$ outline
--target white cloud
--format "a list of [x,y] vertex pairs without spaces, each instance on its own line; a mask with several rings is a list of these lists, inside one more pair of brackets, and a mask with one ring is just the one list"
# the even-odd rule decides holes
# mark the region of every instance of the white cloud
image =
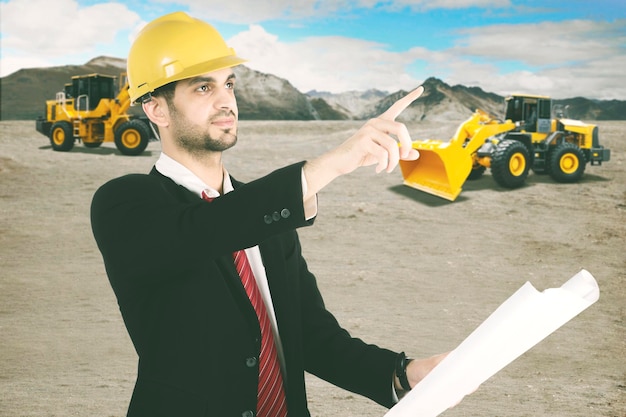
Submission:
[[561,22],[543,22],[534,24],[496,25],[460,30],[461,37],[455,52],[465,55],[500,60],[512,60],[522,62],[539,67],[604,58],[619,53],[625,53],[626,27],[626,20],[611,22],[604,22],[584,20],[572,20]]
[[51,65],[51,62],[45,59],[39,58],[35,56],[24,56],[12,55],[6,56],[4,52],[0,62],[0,77],[3,77],[23,68],[29,68],[46,67]]
[[185,0],[185,4],[189,9],[190,14],[207,20],[243,24],[248,24],[277,19],[297,19],[311,17],[321,17],[329,15],[339,10],[348,8],[353,2],[349,0],[274,0],[265,2],[256,0],[231,0],[220,3],[219,7],[205,0]]
[[[488,9],[486,10],[511,7],[512,5],[510,0],[395,0],[397,1],[381,2],[372,1],[375,3],[382,3],[381,6],[386,9],[395,10],[401,9],[408,7],[414,10],[454,9],[481,8]],[[364,0],[360,3],[366,3],[366,1]]]
[[[139,16],[124,4],[111,2],[81,7],[76,0],[12,0],[1,3],[2,29],[2,45],[1,76],[7,75],[18,69],[35,65],[68,64],[68,56],[79,56],[84,55],[93,58],[97,50],[103,50],[108,45],[113,45],[118,34],[130,30],[140,22]],[[59,62],[60,58],[66,62]]]
[[[187,0],[183,2],[193,15],[209,20],[243,24],[257,23],[269,20],[310,18],[321,18],[334,15],[338,13],[348,13],[355,10],[376,8],[380,10],[396,11],[408,8],[415,10],[450,9],[459,9],[473,7],[479,7],[489,9],[507,8],[511,6],[511,0],[397,0],[393,1],[367,0],[274,0],[266,2],[255,0],[232,0],[220,3],[219,8],[213,3],[204,0]],[[156,0],[165,3],[171,3],[171,0]]]
[[[337,36],[313,37],[287,42],[256,24],[228,40],[241,56],[250,60],[248,64],[251,68],[287,79],[297,88],[304,92],[314,89],[335,92],[375,88],[390,91],[413,88],[427,77],[435,76],[450,84],[478,86],[489,92],[505,94],[515,91],[552,95],[557,98],[580,96],[604,99],[624,99],[626,95],[623,70],[626,66],[626,19],[609,22],[581,20],[529,24],[485,26],[458,30],[458,42],[450,49],[434,51],[419,43],[404,51],[392,51],[390,45],[369,41]],[[2,23],[0,77],[21,68],[81,63],[119,47],[110,55],[124,57],[131,40],[144,22],[124,4],[111,2],[81,7],[76,0],[11,0],[0,3]],[[509,0],[465,0],[461,2],[444,0],[399,0],[394,2],[370,0],[279,0],[268,4],[254,0],[233,0],[220,7],[208,6],[205,0],[188,0],[190,14],[212,21],[233,19],[254,21],[289,16],[316,16],[363,7],[389,8],[396,7],[423,8],[477,5],[508,8]],[[307,20],[302,21],[292,18],[293,24],[307,24]],[[172,1],[161,1],[163,11]]]
[[395,90],[402,84],[408,88],[416,86],[420,80],[414,79],[405,72],[405,67],[412,62],[411,56],[387,51],[384,45],[363,40],[340,37],[310,37],[297,42],[289,43],[282,42],[278,37],[269,33],[259,25],[251,25],[249,29],[228,40],[229,44],[236,49],[238,55],[249,60],[246,65],[253,69],[287,79],[298,89],[305,92],[314,89],[323,91],[340,92],[350,90],[365,90],[373,88],[384,90]]
[[[626,20],[617,20],[613,22],[599,22],[580,20],[516,25],[496,25],[463,30],[458,45],[448,50],[450,61],[448,65],[449,81],[455,83],[480,86],[484,89],[502,94],[517,90],[531,93],[546,94],[559,98],[578,96],[605,99],[626,98],[626,88],[623,84],[626,55]],[[496,66],[517,66],[521,69],[515,71],[503,71]],[[476,64],[480,60],[490,64]]]
[[[624,42],[615,37],[616,26],[600,23],[565,22],[561,24],[487,27],[468,32],[461,46],[456,46],[447,50],[433,51],[421,46],[398,52],[389,51],[386,45],[354,39],[338,37],[312,37],[288,43],[269,33],[261,25],[251,25],[248,30],[239,34],[228,41],[241,56],[250,60],[247,65],[259,71],[276,75],[290,81],[295,87],[304,92],[314,89],[335,92],[375,88],[390,91],[412,88],[427,77],[435,76],[452,85],[459,84],[481,87],[486,91],[504,95],[516,92],[551,95],[556,98],[579,96],[602,99],[624,99],[626,92],[623,69],[626,65],[626,55],[623,50]],[[562,29],[577,27],[578,34],[565,36]],[[519,70],[501,69],[516,66],[508,61],[516,61]],[[550,34],[557,38],[553,44],[549,42]],[[418,66],[422,68],[419,72],[409,70]],[[520,31],[529,34],[521,40]],[[586,39],[586,45],[581,48],[582,38]]]

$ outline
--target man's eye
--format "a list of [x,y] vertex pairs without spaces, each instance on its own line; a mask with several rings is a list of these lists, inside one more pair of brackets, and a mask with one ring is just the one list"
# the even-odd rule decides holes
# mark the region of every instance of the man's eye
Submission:
[[226,88],[229,89],[234,89],[235,87],[235,83],[233,82],[230,82],[226,83]]
[[203,85],[199,87],[198,87],[197,91],[202,92],[209,92],[211,89],[209,85]]

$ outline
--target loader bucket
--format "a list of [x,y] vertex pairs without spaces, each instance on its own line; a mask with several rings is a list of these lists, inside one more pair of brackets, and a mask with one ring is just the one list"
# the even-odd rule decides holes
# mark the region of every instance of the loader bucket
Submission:
[[419,150],[420,156],[416,161],[400,161],[401,171],[406,185],[451,201],[455,200],[460,193],[463,185],[470,173],[473,165],[472,158],[464,149],[452,143],[430,140],[413,142],[413,148]]

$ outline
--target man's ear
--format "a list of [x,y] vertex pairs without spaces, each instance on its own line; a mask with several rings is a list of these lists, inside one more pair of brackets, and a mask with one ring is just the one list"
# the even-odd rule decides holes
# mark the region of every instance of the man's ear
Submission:
[[163,98],[159,97],[153,97],[149,102],[142,103],[142,107],[147,117],[156,125],[160,127],[167,127],[169,124],[169,114],[166,102]]

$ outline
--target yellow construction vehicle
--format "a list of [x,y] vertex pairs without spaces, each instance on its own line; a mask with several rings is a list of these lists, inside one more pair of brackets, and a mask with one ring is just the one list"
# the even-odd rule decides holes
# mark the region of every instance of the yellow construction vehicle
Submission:
[[508,188],[516,188],[523,185],[531,168],[536,174],[548,174],[557,182],[576,182],[582,177],[586,164],[597,165],[610,160],[610,150],[599,145],[598,126],[567,118],[564,106],[552,106],[551,97],[515,94],[505,99],[505,116],[503,121],[479,109],[459,127],[450,141],[420,140],[413,142],[413,148],[419,150],[420,156],[416,161],[400,161],[404,184],[409,186],[452,201],[459,195],[466,180],[478,179],[489,168],[494,179],[499,185]]
[[122,73],[119,79],[119,91],[115,87],[117,77],[99,74],[78,75],[72,77],[72,82],[65,85],[64,91],[56,93],[56,99],[46,101],[45,116],[37,119],[35,129],[49,138],[54,151],[71,151],[76,140],[80,140],[86,147],[93,148],[98,147],[104,142],[113,142],[123,155],[138,155],[143,152],[152,136],[146,119],[128,114],[130,103],[126,74]]

